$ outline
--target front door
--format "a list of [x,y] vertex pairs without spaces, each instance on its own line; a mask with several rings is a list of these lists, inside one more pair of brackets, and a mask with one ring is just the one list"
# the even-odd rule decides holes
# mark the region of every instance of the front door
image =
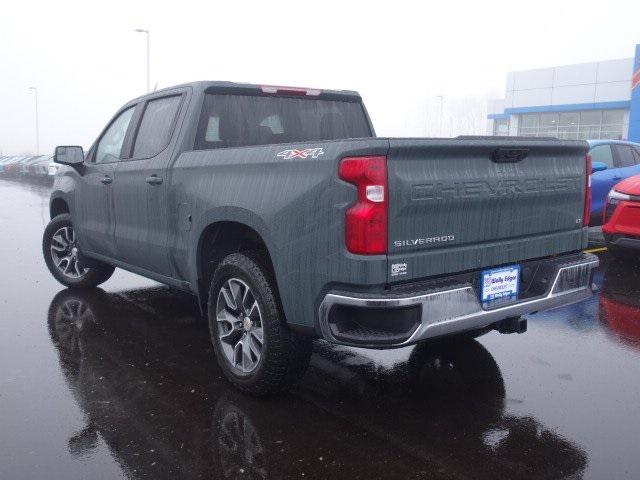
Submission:
[[81,249],[86,253],[95,253],[112,258],[116,256],[116,248],[113,237],[115,225],[113,207],[113,191],[116,166],[120,159],[124,144],[128,134],[135,106],[131,106],[122,111],[115,117],[99,139],[95,147],[89,154],[81,171],[81,179],[77,184],[75,207],[75,227]]
[[168,183],[167,172],[175,139],[172,139],[183,97],[180,93],[168,95],[164,92],[164,96],[152,97],[143,106],[141,117],[133,143],[131,157],[118,163],[114,185],[114,207],[116,224],[115,237],[118,259],[127,264],[164,276],[173,277],[173,271],[167,246],[170,214],[167,197]]

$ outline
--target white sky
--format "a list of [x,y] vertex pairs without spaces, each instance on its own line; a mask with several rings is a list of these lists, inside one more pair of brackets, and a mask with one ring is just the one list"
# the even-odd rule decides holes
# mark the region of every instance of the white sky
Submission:
[[235,1],[171,2],[105,1],[52,1],[4,0],[0,9],[0,153],[17,154],[35,151],[34,100],[29,85],[39,89],[41,153],[50,153],[56,144],[79,144],[88,147],[118,107],[146,90],[145,37],[133,28],[151,29],[151,84],[160,87],[196,80],[220,80],[358,90],[363,95],[378,134],[398,136],[433,134],[433,117],[439,114],[437,95],[443,95],[447,104],[502,96],[507,71],[634,56],[634,45],[640,42],[640,1],[512,1],[375,2]]

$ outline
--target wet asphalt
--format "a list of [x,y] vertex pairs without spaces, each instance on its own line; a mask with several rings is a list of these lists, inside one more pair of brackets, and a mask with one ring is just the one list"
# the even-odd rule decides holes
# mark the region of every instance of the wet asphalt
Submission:
[[262,401],[236,392],[224,379],[214,360],[205,323],[200,318],[194,298],[121,270],[99,289],[86,292],[67,291],[50,276],[41,257],[41,235],[48,218],[48,186],[0,179],[0,408],[0,479],[202,478],[225,479],[311,478],[560,479],[640,479],[640,268],[612,261],[605,252],[594,281],[601,290],[592,299],[569,307],[529,316],[529,331],[521,336],[491,333],[476,340],[452,340],[389,351],[372,351],[333,346],[317,341],[309,370],[298,389],[287,395]]

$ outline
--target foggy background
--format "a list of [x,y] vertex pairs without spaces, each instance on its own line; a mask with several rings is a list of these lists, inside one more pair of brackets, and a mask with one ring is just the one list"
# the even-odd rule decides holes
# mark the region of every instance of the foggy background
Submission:
[[0,17],[0,155],[35,153],[35,119],[33,86],[38,88],[40,117],[40,153],[50,153],[56,144],[77,144],[88,147],[121,104],[146,92],[146,35],[134,32],[137,27],[151,31],[151,89],[197,80],[224,80],[253,83],[357,90],[362,94],[379,136],[449,136],[461,134],[485,134],[487,98],[502,97],[507,71],[627,57],[633,56],[633,46],[640,41],[640,1],[589,1],[486,2],[334,2],[275,1],[261,2],[67,2],[3,1]]

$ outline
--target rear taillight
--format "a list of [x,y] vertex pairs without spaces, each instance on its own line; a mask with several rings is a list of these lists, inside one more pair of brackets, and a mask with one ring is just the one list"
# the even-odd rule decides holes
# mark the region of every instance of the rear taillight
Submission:
[[339,178],[357,187],[357,202],[347,210],[345,218],[345,241],[348,252],[365,255],[386,254],[387,250],[388,199],[387,168],[385,156],[367,156],[365,157],[346,157],[341,160],[339,168]]
[[587,154],[585,161],[586,173],[585,196],[585,201],[583,217],[583,227],[588,227],[590,222],[591,211],[592,193],[592,187],[591,183],[592,179],[592,158],[590,154]]

